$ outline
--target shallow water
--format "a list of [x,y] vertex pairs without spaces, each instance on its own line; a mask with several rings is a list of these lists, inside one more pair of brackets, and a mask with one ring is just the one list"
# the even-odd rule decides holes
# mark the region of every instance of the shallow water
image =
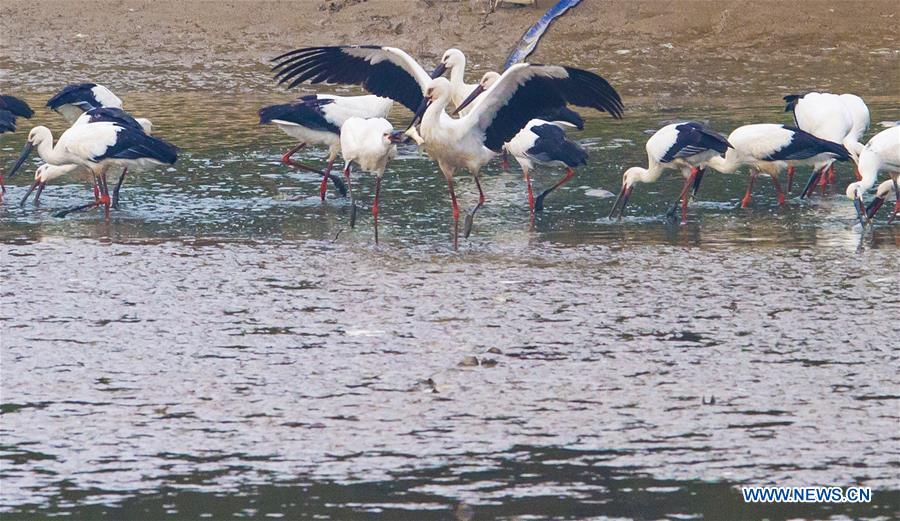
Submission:
[[[87,185],[77,179],[47,187],[40,208],[16,206],[36,163],[16,179],[0,209],[2,261],[2,510],[7,517],[55,514],[82,517],[285,517],[439,519],[592,516],[689,519],[892,518],[900,509],[898,410],[898,332],[884,325],[897,318],[898,226],[879,224],[861,234],[850,202],[836,194],[775,208],[771,184],[761,180],[751,209],[736,209],[747,177],[709,173],[685,226],[670,225],[663,215],[682,185],[676,175],[637,188],[622,223],[605,220],[625,167],[644,162],[645,132],[675,118],[702,118],[724,131],[742,123],[785,120],[777,103],[630,112],[623,122],[596,117],[575,137],[588,147],[592,160],[571,183],[546,199],[546,211],[530,227],[520,172],[489,165],[484,183],[489,202],[476,218],[473,235],[452,252],[444,182],[434,165],[407,147],[390,166],[384,185],[377,247],[367,211],[373,185],[370,176],[354,176],[362,211],[355,229],[349,229],[349,204],[331,193],[325,205],[317,200],[318,177],[288,170],[278,159],[291,142],[272,128],[256,126],[255,109],[285,96],[121,93],[131,111],[154,120],[154,132],[183,148],[176,168],[137,175],[123,187],[123,207],[106,223],[97,211],[53,219],[51,212],[89,199]],[[738,487],[743,484],[873,486],[872,504],[744,506]],[[3,138],[0,160],[9,165],[25,138],[24,132]],[[900,118],[900,109],[878,100],[870,104],[875,122]],[[464,206],[475,202],[472,183],[459,178]],[[33,121],[64,129],[60,118],[42,111]],[[562,172],[538,171],[537,186],[550,185]],[[321,149],[298,154],[305,162],[322,162]],[[841,166],[839,187],[845,186],[851,169]]]

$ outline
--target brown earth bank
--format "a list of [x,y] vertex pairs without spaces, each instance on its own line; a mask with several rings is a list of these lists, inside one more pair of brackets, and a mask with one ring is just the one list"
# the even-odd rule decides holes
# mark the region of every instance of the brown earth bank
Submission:
[[[482,71],[499,67],[521,35],[554,1],[538,0],[534,7],[503,7],[490,14],[486,0],[303,0],[257,1],[141,0],[105,1],[5,0],[0,7],[4,90],[53,91],[64,83],[91,79],[129,90],[155,89],[240,90],[276,89],[267,68],[271,57],[299,46],[323,44],[383,44],[405,49],[430,68],[446,48],[459,47],[470,57],[472,82]],[[586,0],[553,26],[530,61],[570,64],[594,70],[608,78],[628,99],[663,105],[675,97],[721,104],[723,98],[781,94],[790,90],[853,91],[868,97],[900,97],[900,3],[893,0],[827,1]]]

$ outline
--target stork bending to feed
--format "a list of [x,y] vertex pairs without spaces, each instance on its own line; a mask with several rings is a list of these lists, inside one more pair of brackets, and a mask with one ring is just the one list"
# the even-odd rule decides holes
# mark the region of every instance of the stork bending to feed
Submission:
[[94,184],[99,195],[93,202],[60,212],[54,215],[61,217],[71,212],[101,206],[105,206],[105,215],[109,215],[110,201],[106,173],[110,167],[126,167],[137,166],[144,168],[150,165],[174,164],[177,157],[177,148],[162,140],[148,135],[135,123],[124,124],[118,121],[98,120],[74,125],[64,132],[55,144],[50,130],[43,126],[34,127],[29,133],[28,140],[10,175],[14,175],[35,148],[44,161],[53,165],[76,165],[90,169],[94,179]]
[[450,83],[444,78],[432,79],[418,63],[402,50],[389,47],[361,46],[303,48],[280,55],[274,68],[280,83],[290,82],[291,87],[306,81],[313,83],[337,83],[361,85],[371,93],[398,101],[422,118],[421,132],[431,157],[436,159],[448,183],[454,219],[454,244],[458,227],[459,211],[453,184],[453,175],[458,168],[465,168],[472,173],[479,188],[479,201],[467,219],[466,231],[470,233],[472,217],[485,200],[477,176],[479,171],[529,120],[569,103],[608,111],[615,117],[621,117],[622,105],[618,94],[604,79],[590,72],[558,66],[538,66],[523,64],[512,67],[484,94],[485,98],[464,117],[454,120],[444,110],[450,102]]
[[32,192],[36,190],[33,202],[33,206],[38,206],[41,194],[49,181],[68,175],[74,172],[85,170],[82,166],[74,164],[62,165],[53,165],[45,163],[38,167],[35,172],[34,181],[21,200],[19,205],[24,206]]
[[[387,117],[393,105],[392,99],[372,95],[347,97],[323,94],[315,94],[302,97],[290,103],[268,106],[259,110],[260,124],[272,123],[285,133],[298,140],[299,144],[282,155],[282,162],[298,169],[317,173],[323,176],[320,188],[320,197],[324,202],[328,183],[329,178],[342,195],[346,195],[347,189],[340,177],[331,173],[336,158],[341,149],[340,135],[342,126],[348,119],[355,117],[365,119]],[[320,145],[328,147],[329,154],[325,170],[321,171],[314,167],[292,160],[291,156],[307,145]]]
[[707,163],[713,158],[725,153],[732,146],[722,135],[707,129],[700,123],[689,121],[666,125],[653,134],[646,144],[648,168],[632,167],[624,172],[621,190],[609,214],[610,219],[616,214],[621,218],[636,183],[655,183],[666,169],[680,170],[685,180],[681,193],[669,212],[669,217],[674,217],[678,202],[682,201],[681,224],[686,224],[688,201],[699,189]]
[[[0,134],[14,132],[16,129],[16,121],[19,116],[29,120],[33,115],[33,111],[25,101],[10,95],[0,95]],[[4,177],[2,169],[0,169],[0,202],[2,202],[6,189],[4,183]]]
[[[882,131],[871,138],[860,154],[859,161],[859,169],[862,180],[850,184],[846,190],[846,196],[853,201],[860,222],[864,227],[870,217],[870,211],[866,209],[863,203],[863,194],[873,187],[876,182],[878,173],[883,170],[890,172],[891,178],[889,186],[897,190],[897,177],[900,170],[900,127],[892,127]],[[881,203],[873,202],[871,206],[873,208],[872,215],[874,215],[883,203],[885,195],[881,195]],[[897,196],[900,191],[895,193],[895,215],[897,208]],[[876,193],[876,200],[880,197]]]
[[768,174],[771,178],[777,194],[779,205],[785,204],[785,198],[778,180],[779,174],[785,167],[792,166],[827,163],[836,160],[845,161],[850,160],[850,154],[842,145],[821,139],[800,129],[779,124],[752,124],[739,127],[730,134],[727,139],[732,148],[728,149],[724,157],[716,156],[709,159],[706,165],[722,173],[733,173],[742,165],[750,165],[749,179],[746,193],[741,202],[741,207],[746,207],[750,204],[752,190],[756,179],[760,173]]
[[362,170],[376,174],[375,191],[372,208],[376,245],[378,241],[378,224],[379,200],[382,178],[388,162],[396,156],[396,144],[403,140],[403,132],[395,132],[390,122],[383,118],[377,118],[365,119],[354,117],[347,120],[341,128],[340,137],[341,153],[345,163],[343,171],[351,197],[351,228],[355,226],[356,214],[356,206],[350,179],[351,165],[355,164]]

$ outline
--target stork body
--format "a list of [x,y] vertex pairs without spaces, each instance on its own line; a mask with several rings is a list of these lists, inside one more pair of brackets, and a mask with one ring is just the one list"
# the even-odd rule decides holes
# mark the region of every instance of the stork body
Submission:
[[[830,93],[811,92],[804,95],[793,95],[785,96],[786,106],[785,110],[793,113],[795,126],[819,138],[836,143],[843,144],[855,162],[863,145],[859,142],[869,125],[869,111],[862,99],[852,94],[837,95]],[[820,182],[823,189],[827,183],[834,182],[833,160],[814,165],[813,176]],[[789,169],[789,186],[793,170]],[[809,196],[810,192],[801,194],[801,197]],[[827,169],[828,176],[823,175]]]
[[692,188],[692,195],[696,195],[700,185],[706,165],[711,160],[725,153],[732,146],[723,136],[706,128],[699,123],[690,121],[666,125],[653,134],[646,144],[648,168],[630,167],[623,175],[622,187],[608,217],[613,217],[618,209],[621,216],[636,183],[655,183],[665,170],[679,170],[685,180],[683,188],[670,213],[673,216],[679,200],[682,202],[681,224],[685,224],[689,198],[688,191]]
[[[259,109],[260,124],[272,123],[281,130],[298,141],[298,145],[284,154],[282,158],[282,163],[304,170],[320,173],[324,176],[320,188],[320,198],[324,200],[327,188],[327,182],[330,177],[341,193],[346,193],[346,188],[337,176],[331,174],[334,162],[341,149],[340,131],[343,124],[350,118],[386,118],[394,103],[389,99],[371,95],[347,97],[322,94],[316,94],[302,97],[288,104],[273,105]],[[329,154],[325,170],[321,172],[315,168],[292,160],[291,156],[306,145],[328,146]]]
[[39,155],[46,162],[52,165],[74,165],[90,169],[95,179],[95,188],[100,194],[92,203],[57,213],[60,217],[72,211],[104,205],[108,216],[110,201],[106,173],[111,166],[130,166],[135,161],[142,161],[146,164],[174,164],[177,157],[177,149],[169,143],[148,135],[138,128],[108,121],[96,121],[72,126],[61,135],[55,144],[50,130],[42,126],[33,128],[29,134],[28,140],[11,174],[18,170],[25,161],[33,149],[37,149]]
[[466,235],[471,229],[472,216],[485,200],[478,178],[478,172],[529,120],[550,109],[561,107],[568,103],[605,110],[620,118],[622,110],[621,99],[607,81],[592,73],[567,67],[520,64],[510,68],[485,94],[486,98],[466,115],[458,119],[450,118],[445,111],[451,100],[451,87],[448,80],[441,78],[432,79],[418,63],[402,50],[388,47],[362,46],[302,48],[276,57],[275,71],[279,82],[295,86],[305,81],[312,83],[340,83],[361,85],[373,94],[390,98],[401,103],[422,118],[420,133],[431,157],[436,160],[448,183],[454,220],[454,231],[458,230],[459,211],[453,184],[454,172],[463,167],[473,175],[479,190],[479,202],[467,218]]
[[401,133],[395,133],[390,122],[383,118],[374,118],[366,119],[354,117],[348,119],[341,128],[340,138],[341,152],[345,163],[344,174],[351,196],[352,203],[351,228],[355,223],[355,201],[350,180],[351,165],[356,164],[359,169],[375,174],[376,178],[375,193],[372,209],[376,244],[378,240],[378,219],[381,182],[388,162],[396,156],[396,143],[400,141]]
[[[563,129],[558,124],[538,119],[533,119],[507,143],[503,145],[503,150],[512,155],[522,169],[526,184],[529,204],[532,220],[535,213],[543,210],[543,202],[545,197],[574,177],[574,168],[586,165],[588,154],[582,147],[567,138]],[[566,168],[566,175],[554,185],[541,193],[535,199],[530,174],[536,164]]]
[[708,166],[722,173],[733,173],[742,165],[750,166],[748,188],[740,206],[745,207],[749,205],[754,182],[760,173],[765,173],[772,178],[780,204],[784,204],[784,195],[778,182],[779,173],[789,166],[811,165],[822,164],[836,160],[850,160],[849,152],[842,145],[819,138],[798,128],[777,124],[752,124],[736,128],[728,137],[726,141],[734,148],[729,148],[724,157],[713,157],[707,162]]

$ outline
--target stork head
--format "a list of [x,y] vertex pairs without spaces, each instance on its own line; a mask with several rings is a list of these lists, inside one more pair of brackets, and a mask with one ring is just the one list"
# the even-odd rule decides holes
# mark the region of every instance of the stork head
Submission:
[[640,167],[631,167],[623,174],[622,187],[607,218],[613,218],[617,212],[620,219],[623,214],[633,190],[634,184],[642,180],[642,177],[646,170]]
[[455,48],[446,50],[442,57],[441,62],[448,69],[452,69],[455,67],[464,68],[466,63],[465,55],[459,50]]
[[862,193],[863,191],[861,182],[855,182],[848,185],[846,192],[846,196],[853,201],[860,224],[865,227],[869,219],[862,197]]
[[12,178],[29,156],[32,150],[36,147],[45,142],[52,142],[52,133],[47,127],[41,126],[37,126],[30,131],[25,145],[22,150],[20,156],[10,171],[7,177]]
[[494,71],[487,71],[482,77],[479,82],[479,85],[485,90],[491,87],[499,79],[501,75]]
[[428,101],[432,102],[444,96],[449,96],[450,88],[450,84],[448,80],[444,78],[435,78],[427,85],[425,92],[425,97]]
[[[895,189],[894,183],[898,181],[891,179],[880,184],[877,189],[875,196],[866,208],[866,216],[869,220],[873,219],[885,202],[888,197]],[[895,213],[900,202],[895,193]]]
[[405,141],[406,137],[405,133],[402,131],[395,131],[391,129],[384,132],[383,134],[383,138],[385,142],[388,146],[392,145],[399,144]]

